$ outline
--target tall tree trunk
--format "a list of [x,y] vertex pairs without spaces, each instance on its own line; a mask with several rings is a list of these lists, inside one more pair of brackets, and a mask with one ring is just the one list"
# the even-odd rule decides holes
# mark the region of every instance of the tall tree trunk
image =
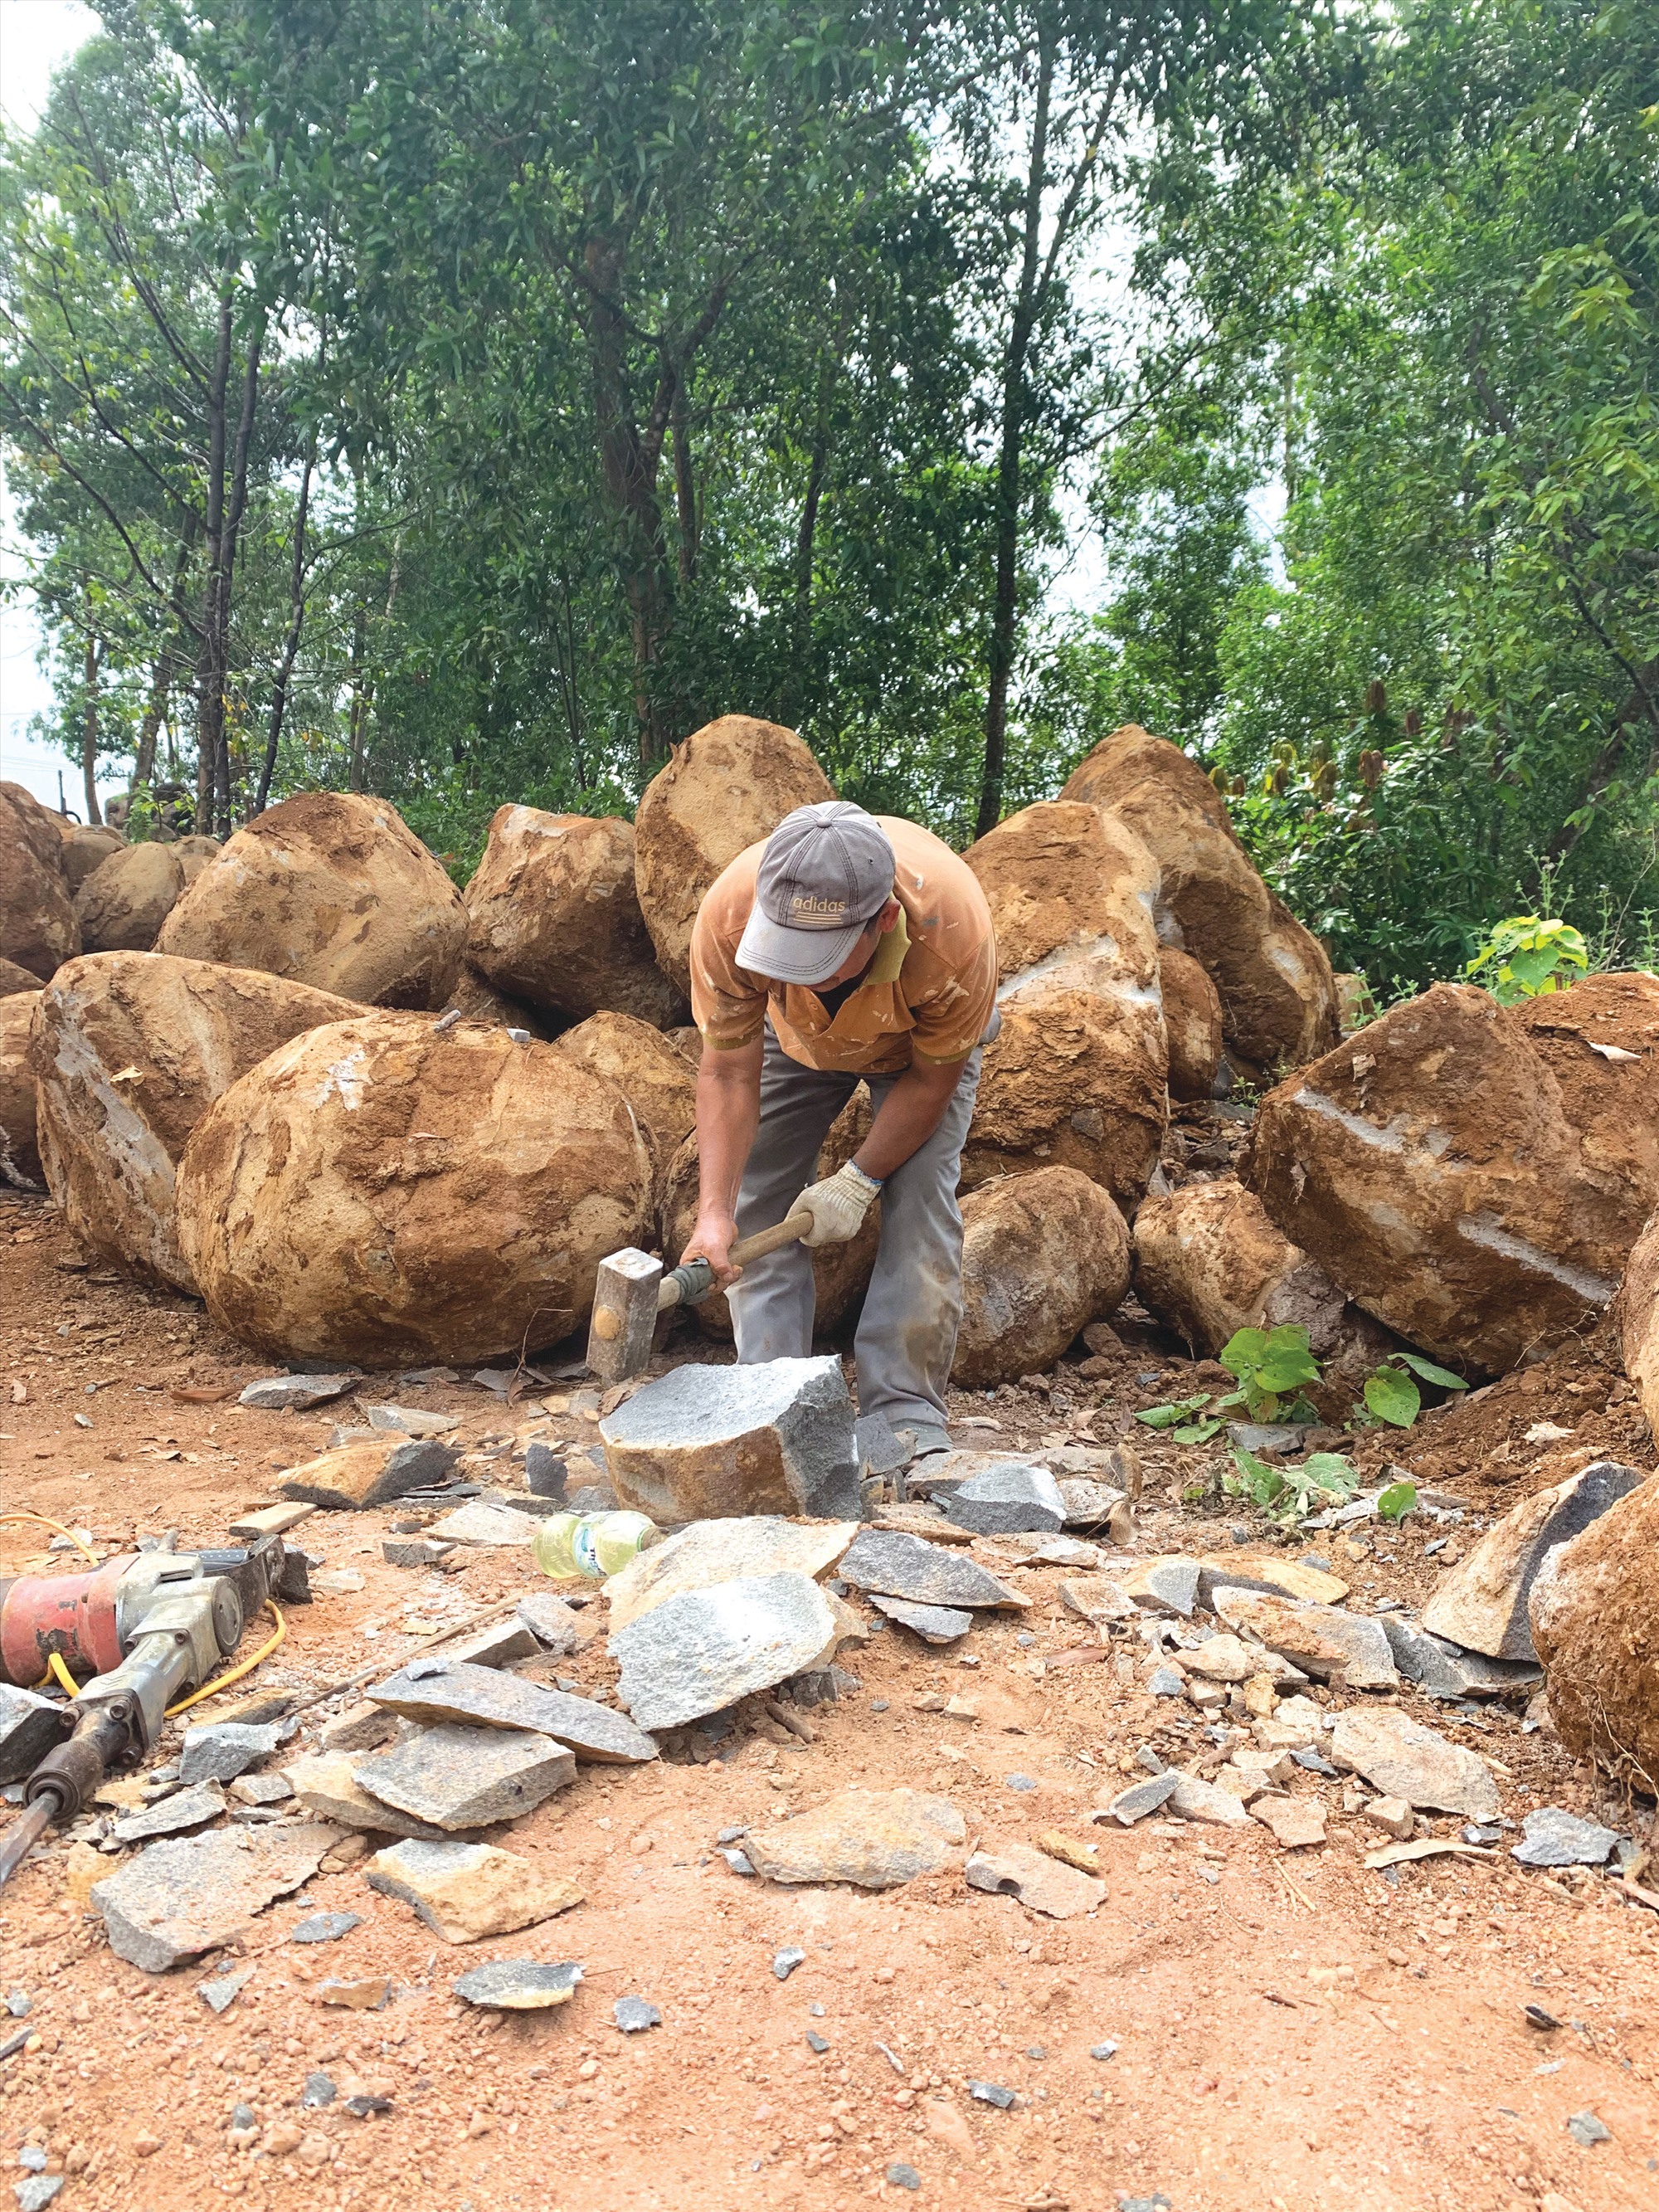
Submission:
[[982,772],[975,834],[985,836],[1000,819],[1006,768],[1007,699],[1017,638],[1022,453],[1026,405],[1026,359],[1038,314],[1042,219],[1048,170],[1049,113],[1054,65],[1053,38],[1046,30],[1041,40],[1025,196],[1020,277],[1011,321],[1002,384],[1000,440],[994,505],[995,575],[989,650],[988,687]]
[[672,414],[678,530],[678,576],[682,587],[695,579],[698,556],[700,528],[690,445],[689,410],[688,376],[677,377]]
[[156,744],[161,727],[167,718],[173,684],[179,671],[186,623],[184,608],[185,586],[198,526],[197,516],[189,514],[181,527],[168,604],[175,628],[167,633],[155,661],[150,688],[140,726],[131,787],[134,794],[148,788],[154,778]]
[[305,550],[310,487],[316,459],[316,435],[314,428],[308,439],[296,507],[293,558],[290,573],[290,618],[271,702],[264,750],[253,809],[255,816],[265,811],[278,752],[289,686],[301,644],[305,611]]
[[221,827],[216,810],[217,763],[224,726],[225,639],[220,609],[228,596],[223,580],[226,499],[225,471],[228,442],[227,406],[232,344],[232,307],[228,283],[221,294],[214,365],[205,401],[208,417],[207,495],[204,504],[206,565],[198,672],[198,780],[197,829],[210,835],[218,834]]
[[[229,638],[235,567],[241,525],[246,513],[250,451],[257,405],[265,321],[262,310],[249,343],[242,383],[242,396],[233,453],[224,529],[220,614],[222,633],[220,659],[222,687],[228,688]],[[216,810],[224,834],[233,827],[232,776],[227,717],[222,710],[216,758]]]
[[97,793],[96,778],[99,733],[99,690],[100,659],[97,638],[88,629],[84,647],[83,673],[82,766],[87,825],[100,826],[102,819]]

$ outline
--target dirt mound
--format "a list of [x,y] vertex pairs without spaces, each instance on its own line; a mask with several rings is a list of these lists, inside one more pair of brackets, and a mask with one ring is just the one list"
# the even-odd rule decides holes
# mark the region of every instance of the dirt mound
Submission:
[[649,782],[639,803],[635,822],[637,896],[659,961],[683,999],[690,991],[688,954],[692,927],[702,898],[716,878],[741,851],[765,837],[794,808],[833,799],[836,793],[803,741],[791,730],[754,717],[728,714],[702,727],[674,750],[669,763]]
[[203,1115],[179,1168],[178,1200],[181,1248],[215,1318],[229,1333],[274,1358],[320,1356],[374,1366],[491,1358],[552,1343],[574,1331],[590,1309],[598,1261],[648,1233],[652,1178],[649,1158],[621,1092],[547,1043],[514,1043],[503,1030],[464,1023],[444,1033],[416,1015],[379,1014],[340,1023],[292,1041],[236,1084]]
[[1174,946],[1159,950],[1158,969],[1168,1048],[1168,1081],[1170,1097],[1185,1103],[1199,1102],[1212,1097],[1223,1056],[1223,1024],[1220,1000],[1213,982],[1199,962]]
[[1226,1042],[1238,1057],[1261,1069],[1298,1065],[1329,1048],[1338,1036],[1336,998],[1331,967],[1323,950],[1262,881],[1237,839],[1224,803],[1201,770],[1177,748],[1131,724],[1102,742],[1080,764],[1062,789],[1061,798],[1091,804],[1116,815],[1149,848],[1162,871],[1162,903],[1179,928],[1179,945],[1203,964],[1219,993]]
[[75,908],[81,925],[82,951],[88,953],[151,950],[169,913],[185,887],[185,872],[173,848],[156,842],[117,847],[83,880],[75,896]]
[[33,1015],[41,994],[37,990],[9,994],[0,1000],[0,1182],[16,1188],[42,1188],[44,1177],[36,1138],[37,1114],[36,1085],[27,1052]]
[[1530,1593],[1528,1611],[1533,1642],[1547,1670],[1550,1716],[1566,1749],[1603,1767],[1620,1783],[1650,1794],[1659,1792],[1659,1476],[1615,1503],[1578,1536],[1547,1556]]
[[696,1118],[696,1077],[684,1056],[659,1028],[621,1012],[600,1012],[567,1031],[558,1041],[556,1050],[617,1085],[635,1114],[660,1184],[665,1179],[676,1152],[691,1130]]
[[85,881],[112,854],[125,848],[126,840],[118,830],[106,826],[92,827],[64,820],[61,830],[62,861],[71,896],[77,893]]
[[1129,1287],[1130,1252],[1128,1231],[1113,1200],[1096,1182],[1067,1166],[1054,1166],[1000,1180],[963,1199],[964,1310],[951,1376],[957,1386],[990,1387],[1050,1366],[1088,1322],[1114,1312]]
[[659,967],[635,890],[635,832],[625,820],[550,813],[511,804],[499,808],[491,821],[487,848],[467,890],[467,962],[498,989],[579,1020],[602,1010],[618,1012],[662,1029],[680,1018],[684,1009],[679,994]]
[[1554,1076],[1526,1034],[1480,989],[1441,984],[1385,1016],[1269,1094],[1255,1115],[1247,1177],[1278,1228],[1319,1261],[1358,1304],[1420,1348],[1476,1374],[1498,1374],[1560,1341],[1607,1305],[1650,1209],[1648,1195],[1588,1155]]
[[1001,823],[964,855],[985,890],[996,927],[1003,979],[999,992],[1002,1032],[985,1050],[978,1097],[963,1166],[964,1188],[1041,1164],[1073,1167],[1110,1188],[1127,1208],[1137,1204],[1157,1161],[1166,1117],[1166,1047],[1158,988],[1158,949],[1152,913],[1158,889],[1157,866],[1139,840],[1088,805],[1049,801],[1027,809]]
[[0,954],[42,981],[81,950],[80,929],[64,869],[62,839],[54,817],[18,785],[0,782]]
[[166,954],[263,970],[362,1004],[422,1008],[441,1006],[454,985],[465,932],[465,908],[443,869],[386,800],[352,794],[310,792],[272,807],[229,840],[221,854],[198,875],[167,918],[156,948]]
[[210,1104],[270,1053],[297,1035],[358,1012],[342,999],[264,974],[138,951],[84,956],[63,968],[43,994],[30,1055],[39,1092],[40,1146],[46,1182],[64,1218],[84,1249],[116,1266],[193,1292],[195,1279],[179,1252],[175,1219],[175,1170],[191,1131]]

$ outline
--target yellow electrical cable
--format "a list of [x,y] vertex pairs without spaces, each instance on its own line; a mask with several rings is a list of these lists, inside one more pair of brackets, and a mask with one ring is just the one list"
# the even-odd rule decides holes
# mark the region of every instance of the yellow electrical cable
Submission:
[[96,1566],[102,1564],[95,1552],[72,1530],[56,1520],[31,1511],[12,1510],[0,1513],[0,1522],[25,1521],[44,1526],[65,1537]]
[[274,1600],[267,1598],[265,1603],[277,1624],[276,1632],[249,1657],[224,1674],[204,1685],[167,1709],[166,1717],[170,1718],[185,1711],[201,1700],[221,1691],[248,1674],[285,1640],[286,1624],[281,1610]]
[[54,1650],[48,1657],[48,1679],[55,1679],[71,1699],[78,1696],[78,1687],[59,1651]]

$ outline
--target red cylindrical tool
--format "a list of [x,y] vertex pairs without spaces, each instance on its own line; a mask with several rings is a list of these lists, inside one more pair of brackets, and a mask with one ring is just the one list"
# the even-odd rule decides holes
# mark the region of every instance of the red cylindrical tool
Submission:
[[123,1657],[118,1633],[118,1589],[136,1556],[129,1553],[109,1559],[98,1569],[75,1575],[21,1577],[0,1582],[0,1674],[9,1683],[31,1688],[40,1684],[48,1670],[49,1655],[58,1650],[70,1670],[83,1678],[112,1671]]

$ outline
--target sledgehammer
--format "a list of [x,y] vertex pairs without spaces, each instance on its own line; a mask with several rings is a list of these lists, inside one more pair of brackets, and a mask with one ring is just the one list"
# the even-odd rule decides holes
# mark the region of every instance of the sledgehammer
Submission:
[[[587,1349],[587,1366],[596,1379],[613,1385],[642,1372],[651,1356],[655,1322],[659,1313],[676,1305],[696,1304],[709,1294],[714,1279],[708,1261],[696,1258],[665,1273],[663,1261],[636,1248],[625,1248],[605,1258],[599,1266]],[[735,1242],[730,1249],[731,1262],[738,1268],[798,1239],[812,1225],[811,1212],[800,1209],[774,1227]]]

